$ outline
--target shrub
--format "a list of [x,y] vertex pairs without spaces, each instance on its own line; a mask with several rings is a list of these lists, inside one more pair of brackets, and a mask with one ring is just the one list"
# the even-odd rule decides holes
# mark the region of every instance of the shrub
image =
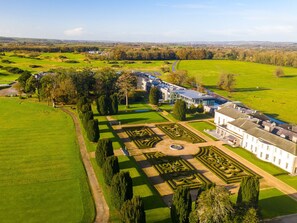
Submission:
[[254,176],[246,176],[242,178],[240,186],[238,193],[237,201],[237,205],[241,205],[247,207],[251,207],[256,208],[258,207],[259,191],[259,181],[258,177]]
[[190,190],[188,187],[178,187],[174,193],[172,201],[171,212],[171,218],[173,223],[185,223],[189,222],[189,215],[191,211],[191,207],[192,203],[191,199]]
[[158,88],[156,87],[152,87],[150,90],[149,96],[149,100],[150,104],[157,105],[160,97],[160,92]]
[[130,176],[129,172],[120,172],[113,177],[111,184],[111,192],[112,202],[115,208],[119,210],[120,210],[125,201],[130,200],[133,196],[133,188],[132,179]]
[[97,142],[99,138],[100,135],[99,134],[98,120],[96,119],[91,119],[93,120],[89,120],[87,126],[87,130],[86,128],[88,139],[92,142]]
[[186,103],[182,100],[178,99],[175,103],[173,110],[173,114],[176,119],[180,121],[182,121],[186,120]]
[[104,95],[103,95],[99,97],[97,101],[97,110],[100,116],[101,115],[106,115],[108,114],[109,102],[109,98],[108,98]]
[[89,128],[88,127],[88,123],[89,121],[94,119],[93,113],[92,111],[88,111],[84,113],[82,113],[82,122],[85,129]]
[[200,103],[197,107],[196,110],[198,113],[203,113],[204,112],[204,108],[203,104]]
[[86,104],[88,104],[88,99],[84,96],[80,97],[79,97],[77,101],[77,109],[81,111],[82,110],[82,106]]
[[125,201],[121,209],[121,216],[122,222],[127,223],[145,223],[146,221],[144,206],[142,200],[138,195],[130,200]]
[[118,99],[117,94],[114,94],[110,96],[110,107],[109,112],[112,116],[113,115],[118,113]]
[[275,72],[276,77],[280,78],[278,77],[283,77],[285,74],[282,68],[281,67],[277,67],[275,71]]
[[112,143],[110,139],[100,139],[98,142],[95,154],[96,158],[96,159],[98,166],[102,167],[107,157],[114,155]]
[[110,156],[106,158],[106,160],[103,165],[103,175],[105,183],[109,186],[110,186],[112,179],[115,174],[119,173],[119,167],[118,158],[115,156]]

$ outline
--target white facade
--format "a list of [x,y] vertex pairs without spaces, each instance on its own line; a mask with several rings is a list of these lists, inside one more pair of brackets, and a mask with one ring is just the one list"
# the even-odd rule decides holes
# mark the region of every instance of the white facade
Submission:
[[216,132],[223,138],[233,145],[240,146],[245,149],[254,154],[260,159],[264,161],[269,162],[292,174],[297,174],[297,146],[295,142],[285,139],[270,132],[266,130],[259,125],[255,123],[253,123],[251,118],[245,114],[240,115],[237,109],[230,107],[230,109],[224,107],[222,111],[219,110],[215,112],[215,116],[214,121],[216,125]]

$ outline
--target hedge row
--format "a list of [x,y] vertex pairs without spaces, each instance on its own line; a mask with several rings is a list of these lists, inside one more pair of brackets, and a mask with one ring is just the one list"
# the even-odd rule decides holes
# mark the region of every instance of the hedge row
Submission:
[[155,144],[161,141],[162,139],[152,130],[148,127],[144,126],[139,126],[135,127],[125,127],[123,128],[129,137],[135,144],[139,149],[151,148],[155,146]]
[[253,175],[251,176],[256,176],[261,177],[248,168],[220,150],[217,147],[213,146],[207,146],[205,147],[198,147],[200,148],[199,152],[195,155],[195,158],[199,160],[202,163],[220,178],[227,184],[240,182],[243,177],[246,176]]
[[151,152],[144,154],[147,159],[154,167],[159,173],[163,180],[167,182],[170,187],[174,190],[180,186],[187,186],[192,189],[199,188],[211,183],[207,178],[197,172],[197,170],[189,163],[185,160],[179,157],[168,156],[160,152]]
[[175,140],[181,140],[186,141],[192,143],[198,143],[205,142],[205,140],[200,137],[185,127],[179,124],[175,123],[171,124],[161,124],[155,125],[161,130],[172,139]]

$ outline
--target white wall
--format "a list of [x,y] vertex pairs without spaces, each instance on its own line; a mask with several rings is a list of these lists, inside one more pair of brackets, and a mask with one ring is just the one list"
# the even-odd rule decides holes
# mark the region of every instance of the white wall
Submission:
[[233,121],[234,119],[232,118],[222,114],[216,111],[215,110],[215,115],[214,120],[215,124],[220,125],[225,125],[229,122]]

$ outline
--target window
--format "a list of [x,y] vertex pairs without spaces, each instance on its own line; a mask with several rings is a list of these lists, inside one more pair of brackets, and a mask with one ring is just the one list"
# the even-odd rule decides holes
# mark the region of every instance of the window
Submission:
[[276,161],[276,157],[274,157],[273,160],[274,163]]
[[269,146],[267,146],[267,151],[269,151]]
[[262,159],[262,153],[261,151],[260,156]]
[[251,145],[251,151],[253,151],[253,145]]
[[288,169],[288,163],[286,163],[286,169]]
[[257,151],[257,147],[255,147],[255,154]]
[[287,154],[287,158],[289,159],[289,154]]
[[265,159],[268,160],[269,158],[269,154],[266,154],[266,155]]
[[248,143],[246,141],[245,146],[246,149],[248,147]]
[[281,159],[279,159],[278,164],[279,165],[281,165]]

